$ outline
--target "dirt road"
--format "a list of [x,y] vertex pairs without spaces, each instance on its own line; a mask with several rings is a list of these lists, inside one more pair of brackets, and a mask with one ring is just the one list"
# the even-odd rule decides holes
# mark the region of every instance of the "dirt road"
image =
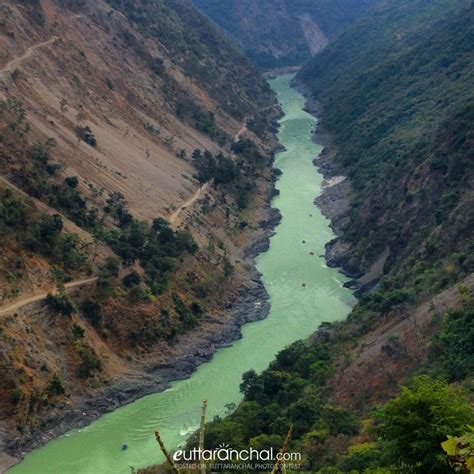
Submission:
[[[17,301],[3,308],[0,308],[0,316],[2,316],[19,309],[24,306],[32,303],[46,299],[48,292],[25,298]],[[94,283],[97,279],[97,277],[93,277],[91,278],[78,280],[67,283],[63,286],[67,289],[78,287]]]
[[0,69],[0,73],[10,72],[23,61],[29,57],[30,57],[33,52],[38,49],[49,45],[53,43],[60,38],[54,35],[53,37],[46,41],[39,43],[28,48],[24,54],[8,62],[4,68]]
[[[195,203],[200,197],[207,189],[210,183],[206,183],[200,187],[192,197],[184,203],[170,215],[169,220],[170,223],[173,224],[179,216],[182,211]],[[247,131],[247,123],[246,119],[245,119],[241,128],[236,134],[233,141],[238,142],[242,134]]]
[[176,210],[171,215],[168,221],[172,224],[175,222],[181,212],[188,207],[194,204],[207,189],[209,185],[209,183],[204,183],[190,199],[184,203]]

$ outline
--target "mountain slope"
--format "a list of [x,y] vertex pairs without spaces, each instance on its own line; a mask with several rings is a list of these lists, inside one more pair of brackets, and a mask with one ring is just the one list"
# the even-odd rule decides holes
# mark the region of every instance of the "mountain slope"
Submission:
[[[42,434],[56,435],[87,418],[79,416],[85,406],[91,418],[115,403],[129,401],[154,388],[160,389],[166,379],[192,370],[196,363],[210,356],[215,346],[237,337],[243,319],[263,316],[239,314],[234,307],[245,298],[266,298],[253,267],[251,246],[260,245],[267,232],[272,175],[269,164],[274,143],[269,125],[275,101],[270,89],[248,60],[235,50],[208,19],[184,0],[169,1],[9,0],[0,4],[0,371],[2,378],[0,393],[0,445],[16,453],[45,441]],[[203,339],[207,341],[205,352],[197,350]]]
[[282,67],[300,65],[325,47],[329,40],[334,38],[377,0],[338,0],[334,1],[322,0],[261,0],[257,2],[249,0],[233,0],[224,2],[213,0],[193,0],[198,7],[226,31],[252,60],[262,68]]
[[[338,45],[330,47],[300,73],[298,78],[309,86],[322,107],[324,124],[333,137],[338,149],[335,160],[350,178],[354,194],[351,214],[343,236],[354,248],[342,258],[349,271],[360,275],[390,247],[390,253],[384,270],[394,276],[411,258],[420,263],[419,273],[437,266],[443,259],[467,250],[469,221],[472,180],[471,138],[473,67],[471,8],[465,8],[466,2],[421,1],[393,6],[390,2],[375,11],[370,31],[366,28],[371,18],[361,22],[338,41]],[[347,90],[353,91],[347,99]],[[404,16],[396,16],[400,10]]]

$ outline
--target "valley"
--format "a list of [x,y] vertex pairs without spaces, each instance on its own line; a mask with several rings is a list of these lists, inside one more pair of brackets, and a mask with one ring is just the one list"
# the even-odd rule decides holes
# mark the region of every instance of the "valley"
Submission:
[[[474,340],[474,133],[474,8],[471,0],[228,0],[4,0],[0,5],[0,380],[0,471],[37,474],[154,473],[177,472],[176,466],[167,465],[153,434],[158,428],[168,450],[223,447],[299,453],[299,471],[321,474],[448,474],[472,471]],[[197,435],[202,400],[208,401],[204,438]]]
[[[106,415],[85,428],[71,432],[26,456],[25,460],[8,472],[29,473],[44,471],[52,473],[87,473],[96,470],[102,472],[127,473],[130,465],[139,468],[158,462],[159,458],[153,431],[159,428],[165,442],[171,450],[184,441],[197,428],[201,399],[208,399],[208,416],[225,415],[228,405],[240,402],[239,386],[241,374],[250,369],[262,371],[279,350],[297,339],[309,336],[317,325],[324,321],[340,320],[347,315],[354,301],[349,290],[343,288],[344,277],[335,270],[327,267],[321,255],[325,244],[332,236],[328,223],[313,203],[315,196],[321,191],[322,177],[316,173],[311,159],[323,149],[310,139],[316,120],[303,110],[304,98],[290,87],[291,75],[276,78],[272,84],[282,105],[284,114],[280,120],[279,142],[287,150],[276,155],[275,165],[282,173],[275,185],[279,193],[271,203],[283,215],[267,252],[261,253],[257,259],[257,267],[270,298],[271,309],[267,319],[243,326],[242,338],[234,342],[231,347],[220,349],[209,362],[204,364],[188,379],[174,383],[162,393],[151,395]],[[128,444],[127,452],[119,452],[123,442]],[[87,461],[81,456],[85,450],[89,453]],[[256,306],[264,305],[264,301],[255,301]]]

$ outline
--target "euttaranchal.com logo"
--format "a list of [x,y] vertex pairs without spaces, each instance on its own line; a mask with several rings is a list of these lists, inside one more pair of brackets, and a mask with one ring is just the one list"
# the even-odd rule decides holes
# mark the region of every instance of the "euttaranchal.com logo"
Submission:
[[179,467],[189,469],[198,468],[202,462],[212,469],[232,469],[259,470],[272,469],[276,463],[283,464],[288,468],[295,470],[300,468],[301,453],[297,452],[282,452],[273,448],[265,449],[257,449],[250,447],[247,449],[234,449],[227,445],[223,444],[214,449],[202,449],[198,447],[186,450],[179,449],[173,453],[173,460]]

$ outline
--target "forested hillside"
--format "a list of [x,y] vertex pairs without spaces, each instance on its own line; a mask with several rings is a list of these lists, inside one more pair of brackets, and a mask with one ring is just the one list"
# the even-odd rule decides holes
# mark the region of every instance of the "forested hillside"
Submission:
[[[324,126],[333,138],[337,147],[336,162],[350,178],[354,194],[349,222],[344,233],[344,239],[352,244],[352,251],[340,256],[340,263],[356,275],[365,272],[374,261],[389,249],[385,270],[400,286],[417,284],[417,293],[436,284],[441,288],[463,276],[470,267],[469,239],[473,216],[470,211],[473,172],[472,135],[474,70],[472,45],[474,37],[473,10],[463,1],[437,1],[386,3],[348,32],[299,73],[298,79],[307,85],[321,105]],[[455,268],[448,276],[438,272],[448,264]]]
[[474,9],[470,2],[438,0],[385,1],[312,60],[296,77],[309,88],[319,104],[322,124],[334,141],[336,173],[349,176],[351,205],[337,262],[355,277],[361,275],[384,256],[383,276],[373,290],[364,293],[345,323],[324,324],[309,341],[296,343],[280,353],[270,367],[259,375],[252,371],[244,374],[241,390],[246,399],[228,418],[210,423],[206,431],[208,445],[213,448],[224,441],[234,447],[281,448],[291,425],[293,429],[289,451],[303,453],[303,470],[325,473],[348,472],[381,473],[407,472],[426,473],[469,472],[472,467],[472,387],[474,364],[473,276],[474,182]]
[[[86,405],[100,407],[86,412],[92,416],[105,410],[108,404],[135,398],[164,382],[159,369],[165,363],[167,378],[176,370],[190,372],[197,361],[190,348],[204,337],[209,357],[217,343],[236,337],[240,323],[233,306],[243,298],[244,291],[259,292],[249,247],[264,236],[259,222],[266,221],[271,183],[269,160],[273,143],[269,126],[275,101],[270,88],[247,59],[239,53],[205,16],[186,1],[147,2],[122,0],[98,1],[60,0],[26,2],[13,0],[0,3],[0,299],[0,446],[14,453],[39,443],[43,433],[58,434],[74,425]],[[184,353],[179,370],[173,365]],[[153,368],[157,371],[152,378],[147,372]]]
[[258,0],[231,0],[227,1],[211,0],[192,0],[195,4],[224,30],[256,64],[265,69],[270,68],[301,65],[327,45],[328,40],[333,39],[377,0]]

